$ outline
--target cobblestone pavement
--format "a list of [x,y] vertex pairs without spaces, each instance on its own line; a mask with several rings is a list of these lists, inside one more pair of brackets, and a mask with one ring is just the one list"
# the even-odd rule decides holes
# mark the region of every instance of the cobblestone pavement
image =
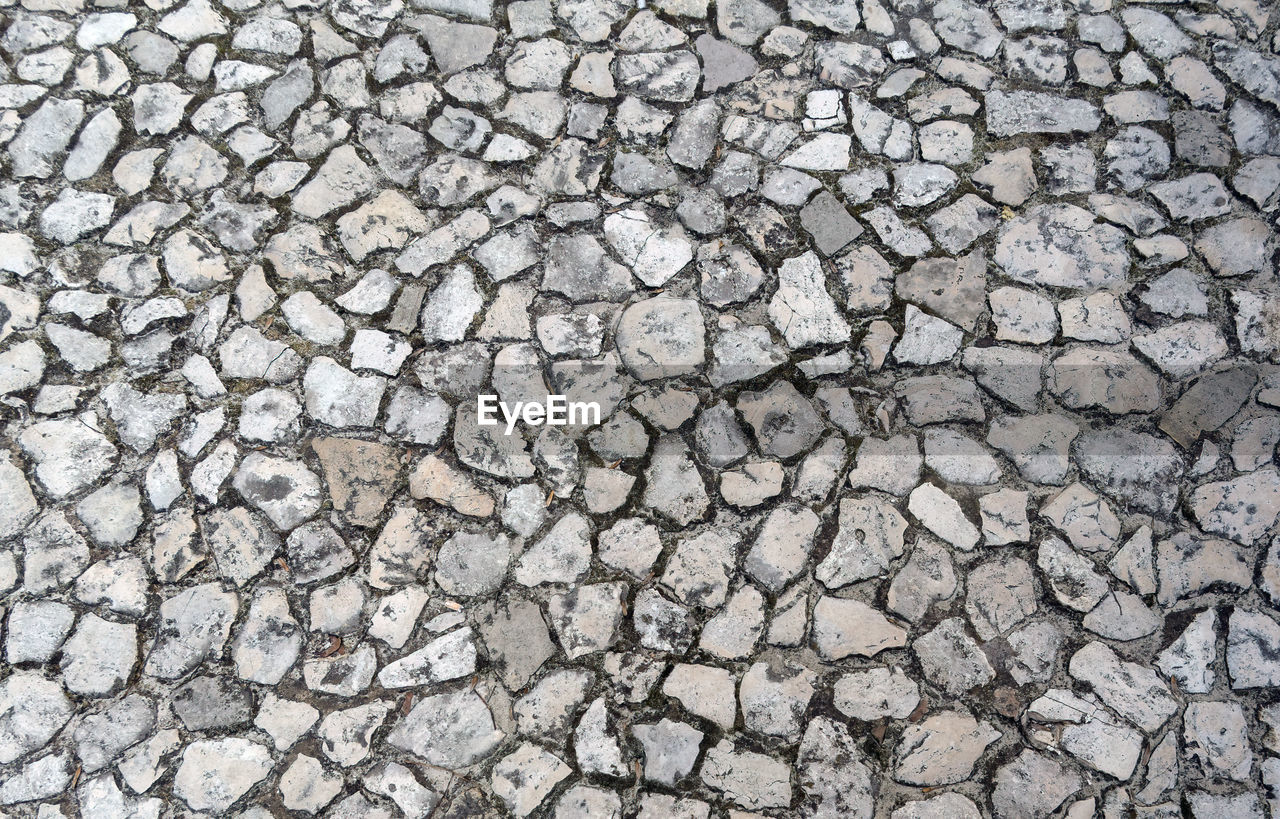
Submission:
[[0,0],[0,817],[681,817],[1259,817],[1280,815],[1280,367],[1275,218],[1280,186],[1280,37],[1262,0],[1187,3],[1048,0],[621,0]]

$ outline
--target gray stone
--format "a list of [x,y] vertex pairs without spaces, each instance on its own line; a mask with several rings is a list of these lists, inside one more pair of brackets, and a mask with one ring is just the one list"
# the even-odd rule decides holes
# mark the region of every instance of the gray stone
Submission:
[[708,751],[701,767],[701,780],[712,789],[723,792],[727,798],[748,809],[787,806],[791,803],[790,769],[785,763],[765,755],[750,751],[737,750],[729,740],[722,740]]
[[1114,651],[1101,642],[1091,642],[1071,657],[1069,669],[1072,676],[1090,685],[1094,691],[1108,706],[1146,731],[1155,731],[1175,712],[1177,707],[1164,683],[1154,671],[1139,664],[1121,660]]
[[559,758],[531,743],[524,743],[518,749],[495,764],[492,774],[492,785],[494,792],[516,816],[526,816],[540,805],[561,780],[569,776],[571,769]]
[[15,671],[0,684],[0,742],[0,758],[5,765],[44,747],[62,727],[72,715],[72,706],[59,684],[45,678],[37,672]]
[[1080,788],[1082,782],[1078,774],[1059,762],[1028,749],[996,772],[995,787],[992,798],[996,814],[1002,816],[1028,816],[1043,817],[1051,815],[1064,800]]
[[160,605],[160,621],[156,639],[144,666],[145,673],[160,679],[176,679],[186,674],[208,658],[219,656],[228,637],[238,609],[238,599],[235,593],[222,591],[218,584],[210,583],[192,587],[169,598]]
[[1273,686],[1280,677],[1280,668],[1274,660],[1275,652],[1280,649],[1280,628],[1275,621],[1264,613],[1237,608],[1229,619],[1226,659],[1232,689],[1243,689]]
[[848,212],[840,200],[827,191],[823,191],[813,198],[800,212],[801,223],[811,235],[815,244],[824,255],[832,256],[863,233],[863,228]]
[[988,131],[997,136],[1009,136],[1021,133],[1052,133],[1093,132],[1098,128],[1100,117],[1096,108],[1085,100],[1068,98],[1046,93],[1027,91],[1002,91],[992,90],[986,97]]
[[640,724],[632,727],[632,733],[643,748],[644,756],[644,777],[649,780],[670,786],[689,775],[698,756],[703,733],[686,724],[664,719],[654,724]]
[[963,711],[944,711],[928,717],[918,724],[908,726],[894,751],[893,768],[893,779],[906,784],[929,786],[951,784],[968,778],[985,748],[1001,737],[1001,733],[985,722],[979,722]]
[[49,98],[26,119],[18,133],[7,146],[13,163],[12,170],[15,177],[48,178],[55,173],[72,137],[84,116],[84,104],[78,100],[65,100]]
[[174,793],[194,810],[226,811],[271,771],[272,763],[267,748],[240,737],[229,737],[225,739],[196,741],[184,750],[174,781]]
[[833,299],[827,292],[820,262],[812,252],[784,261],[778,271],[779,287],[769,304],[769,317],[794,350],[823,343],[840,343],[849,339],[849,325],[839,314]]
[[887,648],[901,647],[906,644],[906,630],[894,624],[873,608],[860,601],[823,596],[816,605],[813,614],[813,630],[814,642],[821,655],[832,660],[855,654],[871,658]]
[[702,59],[703,69],[702,89],[704,93],[709,93],[748,78],[756,72],[757,64],[754,58],[747,52],[730,43],[719,40],[707,34],[703,34],[695,41],[695,45]]

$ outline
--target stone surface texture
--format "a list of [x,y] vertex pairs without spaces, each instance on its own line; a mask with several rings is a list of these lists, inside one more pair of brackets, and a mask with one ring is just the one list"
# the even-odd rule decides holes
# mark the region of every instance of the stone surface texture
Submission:
[[[0,0],[0,819],[224,817],[654,819],[1280,817],[1280,12],[1260,0]],[[536,406],[554,395],[597,408],[551,425]],[[507,406],[488,423],[481,395]]]

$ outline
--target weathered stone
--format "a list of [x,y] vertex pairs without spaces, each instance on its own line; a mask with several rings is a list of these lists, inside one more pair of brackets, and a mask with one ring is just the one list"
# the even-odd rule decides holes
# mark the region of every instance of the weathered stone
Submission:
[[967,779],[985,748],[1001,737],[1001,733],[985,722],[979,722],[967,713],[960,711],[947,711],[932,715],[920,723],[907,727],[894,751],[893,776],[895,780],[911,785],[930,786],[950,784]]
[[1087,289],[1123,282],[1127,279],[1129,263],[1123,233],[1114,227],[1095,223],[1088,212],[1071,205],[1044,205],[1034,207],[1024,215],[1007,222],[1001,230],[993,260],[1013,279],[1028,283]]
[[904,551],[904,538],[907,522],[896,509],[885,501],[871,497],[859,499],[843,499],[840,505],[839,528],[827,556],[818,566],[816,572],[817,579],[829,588],[836,588],[883,573]]
[[0,685],[0,755],[0,760],[7,764],[44,747],[62,727],[72,715],[72,706],[59,684],[49,680],[36,672],[14,671]]
[[813,633],[815,646],[821,655],[833,660],[854,654],[872,658],[884,649],[900,647],[906,644],[906,630],[894,624],[873,608],[860,601],[823,596],[814,607]]
[[1109,707],[1147,731],[1155,731],[1175,712],[1177,707],[1164,683],[1154,671],[1142,665],[1122,660],[1105,644],[1093,641],[1075,653],[1071,659],[1069,669],[1072,676],[1092,686],[1093,690]]

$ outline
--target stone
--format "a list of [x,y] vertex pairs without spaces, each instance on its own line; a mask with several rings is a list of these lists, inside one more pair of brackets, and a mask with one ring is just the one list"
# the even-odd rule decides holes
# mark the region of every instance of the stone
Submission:
[[1068,98],[1053,94],[1030,91],[993,91],[986,95],[987,131],[997,136],[1009,136],[1021,133],[1041,133],[1060,134],[1096,131],[1100,122],[1100,116],[1096,108],[1085,100]]
[[1184,531],[1158,543],[1156,549],[1156,570],[1160,600],[1166,604],[1201,593],[1213,583],[1221,583],[1238,588],[1248,586],[1252,575],[1241,547],[1222,539],[1196,539]]
[[1274,685],[1276,679],[1280,678],[1280,670],[1272,660],[1276,647],[1280,645],[1280,626],[1264,613],[1237,608],[1230,617],[1227,640],[1227,666],[1233,689],[1244,689]]
[[925,365],[940,363],[949,359],[958,351],[963,335],[963,331],[946,321],[927,315],[913,305],[908,305],[902,337],[893,349],[895,359],[900,363]]
[[1208,374],[1195,381],[1177,402],[1161,418],[1159,426],[1184,448],[1194,442],[1202,431],[1216,430],[1240,409],[1256,381],[1256,375],[1248,369],[1233,368]]
[[1120,522],[1109,506],[1096,495],[1079,483],[1068,486],[1041,508],[1041,514],[1066,535],[1075,548],[1088,552],[1107,551],[1111,549],[1120,532]]
[[620,521],[608,530],[601,532],[597,537],[597,553],[601,561],[610,566],[627,571],[636,576],[643,576],[652,566],[662,549],[657,528],[636,518],[627,518]]
[[801,571],[809,553],[813,547],[813,542],[819,523],[818,519],[809,509],[780,507],[769,513],[759,531],[753,546],[747,556],[744,568],[752,577],[771,590],[778,591]]
[[1106,578],[1094,571],[1092,562],[1075,551],[1054,536],[1041,542],[1037,555],[1037,565],[1046,576],[1057,599],[1063,605],[1081,612],[1092,610],[1108,591]]
[[768,32],[781,22],[780,15],[770,7],[758,0],[733,0],[722,7],[717,7],[717,28],[725,37],[742,46],[753,46]]
[[702,73],[696,57],[692,52],[683,51],[661,53],[620,54],[614,61],[614,75],[620,90],[648,99],[670,102],[686,102],[691,100]]
[[864,671],[857,671],[846,674],[836,681],[833,691],[833,702],[837,710],[849,717],[867,722],[885,718],[901,719],[910,715],[920,702],[919,689],[916,683],[899,669],[874,668]]
[[399,472],[396,452],[389,447],[371,442],[355,441],[350,439],[329,438],[314,440],[311,445],[320,459],[335,507],[353,524],[367,526],[374,524],[389,501]]
[[1158,389],[1155,373],[1131,356],[1110,350],[1076,347],[1055,359],[1050,370],[1048,383],[1049,389],[1069,407],[1078,408],[1097,406],[1119,415],[1137,411],[1152,411],[1158,400]]
[[898,276],[894,282],[894,289],[899,296],[922,306],[963,329],[971,331],[983,308],[983,293],[986,284],[984,255],[976,251],[959,260],[927,259],[915,262],[907,272]]
[[641,281],[651,287],[659,287],[679,271],[693,259],[693,247],[678,225],[664,229],[654,224],[648,215],[641,211],[628,210],[606,217],[604,225],[605,237]]
[[0,788],[0,800],[7,804],[18,802],[28,802],[51,797],[65,790],[71,781],[70,759],[68,754],[53,753],[33,761],[22,768]]
[[299,462],[265,456],[255,451],[242,461],[234,479],[234,486],[244,499],[265,513],[276,527],[283,530],[294,528],[312,517],[320,507],[320,480]]
[[548,602],[548,615],[562,647],[571,659],[607,649],[615,642],[624,611],[625,587],[622,583],[584,585],[565,593],[553,596]]
[[91,484],[111,467],[118,450],[98,429],[95,417],[82,420],[43,421],[26,428],[17,439],[23,449],[36,463],[35,476],[45,491],[56,498],[64,497]]
[[1069,667],[1072,676],[1090,685],[1098,696],[1112,709],[1145,730],[1154,731],[1176,711],[1176,706],[1167,687],[1152,670],[1144,666],[1122,660],[1104,643],[1092,642],[1073,654]]
[[559,782],[568,776],[571,770],[562,760],[531,743],[525,743],[511,754],[496,763],[493,769],[492,778],[494,793],[507,804],[508,808],[517,816],[526,816],[539,806]]
[[1016,558],[1005,561],[985,562],[970,573],[966,611],[980,639],[989,640],[1008,632],[1034,614],[1038,609],[1031,567],[1024,561]]
[[[816,136],[793,150],[781,159],[781,164],[786,167],[807,171],[840,171],[849,168],[849,151],[852,145],[851,139],[847,135],[824,133]],[[841,223],[857,225],[846,213],[844,217],[834,208],[841,207],[838,200],[832,196],[823,198],[810,220],[816,227],[821,225],[827,236],[834,237],[839,235],[836,229]]]
[[892,819],[934,819],[938,817],[962,817],[966,819],[974,819],[980,816],[977,806],[968,798],[954,791],[925,799],[909,802],[893,812]]
[[800,733],[801,719],[814,693],[814,675],[804,668],[784,663],[760,663],[755,664],[743,674],[739,689],[738,699],[747,729],[760,734],[793,737]]
[[944,491],[926,482],[911,492],[908,503],[908,509],[924,526],[943,539],[960,549],[970,551],[977,545],[980,535],[978,530],[963,512],[959,504]]
[[725,730],[732,729],[737,713],[737,700],[732,676],[727,670],[711,666],[688,664],[676,664],[664,682],[661,690],[664,694],[680,701],[684,708],[692,714],[710,720]]
[[887,600],[889,610],[910,621],[918,621],[925,616],[936,603],[949,600],[956,590],[956,575],[951,559],[943,546],[932,538],[922,537],[917,543],[908,560],[895,575],[889,589]]
[[296,351],[281,342],[270,341],[254,328],[240,327],[220,347],[221,373],[224,377],[261,379],[276,383],[285,383],[293,379],[301,368],[302,360]]
[[964,711],[943,711],[928,717],[918,724],[908,725],[894,751],[893,764],[893,776],[895,780],[911,785],[942,785],[955,783],[968,778],[985,748],[1001,737],[1001,733],[985,722],[980,722]]
[[482,610],[478,628],[506,684],[513,689],[522,687],[554,653],[555,648],[550,639],[549,632],[538,605],[517,600],[502,605],[492,604]]
[[1083,473],[1119,501],[1126,502],[1153,514],[1169,514],[1177,502],[1177,494],[1166,488],[1178,481],[1184,469],[1181,457],[1169,443],[1153,436],[1114,429],[1088,431],[1074,441],[1073,451]]
[[826,290],[822,269],[815,254],[808,253],[801,256],[786,260],[779,269],[779,288],[769,304],[769,317],[794,350],[819,344],[845,342],[849,336],[849,325],[838,313],[834,301]]
[[1128,260],[1122,233],[1114,227],[1096,224],[1085,210],[1069,205],[1032,207],[1027,213],[1008,222],[1001,229],[993,260],[1012,278],[1026,283],[1089,289],[1126,280]]
[[639,724],[632,727],[632,733],[644,750],[644,775],[645,779],[670,786],[689,775],[698,756],[703,733],[686,724],[664,718],[653,724]]
[[310,812],[316,812],[331,802],[341,791],[341,778],[326,771],[321,763],[313,757],[300,753],[281,776],[280,783],[282,802],[289,809]]
[[318,357],[308,368],[304,376],[305,404],[308,414],[317,419],[336,427],[371,426],[375,420],[377,408],[387,380],[377,376],[357,376],[327,357]]
[[196,741],[184,750],[174,781],[174,793],[194,810],[226,811],[271,771],[272,763],[266,747],[240,737],[228,737],[223,739]]
[[1148,607],[1138,596],[1127,592],[1112,592],[1101,601],[1083,620],[1085,627],[1091,631],[1114,640],[1125,641],[1135,640],[1155,632],[1162,625],[1162,618]]
[[692,461],[687,447],[675,436],[663,436],[655,446],[650,466],[646,474],[647,484],[643,496],[643,503],[682,525],[686,525],[704,514],[709,501],[703,481]]
[[[390,706],[384,702],[375,701],[358,707],[330,712],[321,722],[316,732],[325,757],[345,768],[357,764],[369,754],[371,736],[383,723]],[[307,704],[278,699],[272,703],[270,723],[263,728],[272,734],[277,746],[290,746],[311,728],[318,716],[318,712]],[[256,724],[264,718],[261,710]]]
[[905,434],[886,439],[870,437],[864,439],[857,452],[855,467],[849,473],[848,481],[852,487],[870,487],[896,495],[907,495],[917,484],[923,460],[917,439],[913,435]]
[[750,379],[768,372],[782,364],[785,359],[782,347],[773,341],[766,327],[758,325],[741,326],[733,322],[726,322],[713,347],[713,365],[709,376],[714,384],[721,385]]
[[[0,182],[0,384],[12,446],[0,459],[0,583],[6,675],[0,683],[0,802],[22,815],[160,816],[165,798],[198,815],[692,817],[780,814],[885,817],[1263,815],[1280,783],[1280,713],[1264,701],[1279,677],[1280,539],[1276,539],[1280,297],[1273,292],[1280,173],[1280,68],[1264,5],[1248,0],[1191,6],[1050,0],[903,2],[624,0],[337,0],[324,4],[183,0],[147,11],[67,0],[20,0],[1,31],[0,138],[12,180]],[[599,405],[599,423],[479,425],[478,394],[514,403],[558,395]]]
[[[214,558],[218,573],[234,582],[237,586],[242,586],[262,571],[280,548],[280,538],[243,506],[225,510],[217,510],[201,520],[201,534]],[[283,514],[293,514],[289,507],[285,505]],[[285,488],[295,486],[290,482]]]
[[252,711],[252,699],[246,688],[225,678],[209,676],[200,676],[181,687],[174,693],[173,710],[187,730],[198,731],[231,727],[248,722]]
[[1150,334],[1135,337],[1133,342],[1136,349],[1156,364],[1165,373],[1176,378],[1184,378],[1198,373],[1227,354],[1227,344],[1216,328],[1207,322],[1189,321],[1165,327]]
[[839,659],[852,654],[871,658],[884,649],[900,647],[906,644],[906,630],[895,625],[879,612],[861,601],[823,596],[814,607],[813,633],[815,646],[820,654],[829,659]]
[[814,243],[825,256],[832,256],[863,233],[863,228],[836,197],[826,190],[811,199],[800,212],[801,223],[813,238]]
[[706,94],[748,78],[756,73],[757,63],[749,53],[732,44],[704,34],[695,41],[695,45],[702,59],[703,67],[702,89]]
[[996,201],[1016,207],[1024,203],[1038,187],[1031,161],[1031,152],[1028,147],[1004,152],[988,154],[988,162],[971,176],[974,181],[991,189],[991,195]]
[[1028,749],[997,771],[992,799],[996,811],[1001,815],[1049,816],[1073,793],[1079,789],[1082,783],[1080,777],[1071,769],[1048,757]]
[[818,566],[816,572],[817,579],[829,588],[838,588],[853,582],[882,574],[904,551],[904,535],[908,523],[894,507],[884,501],[873,498],[845,499],[840,503],[839,528],[827,556]]
[[1063,643],[1064,635],[1060,629],[1046,621],[1037,621],[1009,635],[1008,642],[1013,652],[1008,668],[1011,676],[1021,685],[1033,680],[1046,681],[1055,673],[1057,664],[1056,654]]
[[583,772],[595,772],[613,776],[622,775],[625,770],[620,749],[616,737],[608,731],[604,698],[597,698],[587,709],[579,722],[574,735],[574,743],[578,763]]
[[26,119],[18,133],[9,144],[9,150],[14,162],[14,176],[19,177],[49,178],[54,173],[70,142],[71,137],[84,117],[84,104],[78,100],[51,99],[47,100]]
[[1198,702],[1189,704],[1184,719],[1184,734],[1188,756],[1198,761],[1205,773],[1240,781],[1247,779],[1253,766],[1253,756],[1249,749],[1246,733],[1247,729],[1243,713],[1238,703],[1220,702]]
[[729,582],[729,573],[739,538],[734,532],[710,530],[696,536],[684,538],[677,543],[675,551],[668,560],[661,582],[686,604],[717,607],[726,600]]
[[788,766],[778,760],[756,752],[737,750],[729,740],[723,740],[708,751],[701,768],[701,780],[712,789],[723,792],[730,799],[747,809],[785,806],[790,804],[792,796]]
[[1178,180],[1157,183],[1150,186],[1151,192],[1165,207],[1176,221],[1195,221],[1226,214],[1230,209],[1231,197],[1217,177],[1206,173],[1188,175]]
[[702,168],[710,158],[715,146],[715,125],[719,117],[718,107],[711,101],[705,100],[691,105],[681,112],[677,119],[666,149],[667,156],[678,165],[691,168]]
[[469,689],[457,692],[438,694],[420,699],[409,714],[400,721],[387,738],[390,744],[434,764],[452,768],[470,764],[491,754],[503,737],[503,732],[495,728],[491,713],[480,697]]
[[572,787],[564,793],[556,804],[556,817],[564,817],[568,819],[572,817],[617,817],[621,817],[621,801],[615,793],[579,784]]
[[44,747],[62,727],[72,715],[72,706],[59,683],[47,679],[37,672],[14,671],[0,685],[0,735],[0,758],[5,765]]
[[913,644],[913,651],[919,659],[926,678],[951,695],[956,696],[993,680],[995,673],[977,644],[965,632],[962,619],[949,617],[931,631],[917,638]]
[[302,669],[303,682],[310,691],[342,697],[354,697],[368,689],[374,677],[377,661],[372,646],[360,643],[349,653],[345,653],[305,660]]
[[239,677],[246,680],[273,685],[278,683],[293,666],[299,655],[303,641],[301,628],[293,617],[285,594],[279,589],[266,588],[256,594],[250,605],[246,621],[232,645],[232,656]]
[[131,624],[115,623],[87,613],[80,619],[75,631],[63,645],[61,667],[64,685],[70,692],[90,696],[102,696],[115,692],[127,682],[138,659],[137,627]]
[[42,663],[48,661],[62,644],[74,621],[74,613],[68,606],[52,601],[37,600],[20,602],[14,605],[9,613],[5,646],[5,658],[12,664],[32,661]]
[[369,782],[369,787],[372,792],[381,794],[391,799],[408,816],[419,817],[428,815],[440,803],[440,794],[428,787],[422,785],[408,768],[397,763],[389,762],[374,771],[373,776]]
[[1205,531],[1226,536],[1242,544],[1251,544],[1273,525],[1278,514],[1270,500],[1280,489],[1280,475],[1273,469],[1263,469],[1228,481],[1206,483],[1197,488],[1192,496],[1192,511]]
[[[72,527],[62,512],[51,511],[36,520],[25,532],[22,544],[24,561],[22,583],[26,591],[37,594],[68,585],[85,570],[89,562],[88,544]],[[13,580],[17,578],[15,570]]]
[[218,583],[208,583],[191,587],[165,600],[159,607],[160,619],[156,640],[149,653],[144,666],[144,673],[162,679],[175,679],[183,676],[209,657],[220,655],[240,606],[236,593],[222,591]]

